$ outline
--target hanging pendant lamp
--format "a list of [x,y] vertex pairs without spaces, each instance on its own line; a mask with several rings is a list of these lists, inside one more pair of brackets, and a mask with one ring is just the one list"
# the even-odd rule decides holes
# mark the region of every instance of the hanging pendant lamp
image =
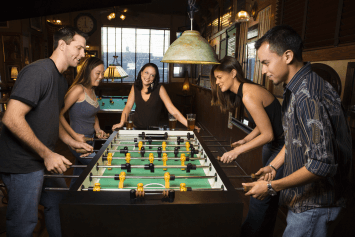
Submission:
[[189,16],[191,21],[191,30],[184,31],[182,35],[170,45],[163,58],[161,62],[167,63],[190,64],[219,64],[217,56],[215,52],[207,40],[202,37],[198,31],[192,30],[193,14],[198,9],[194,7],[195,1],[189,0],[189,4],[190,8]]

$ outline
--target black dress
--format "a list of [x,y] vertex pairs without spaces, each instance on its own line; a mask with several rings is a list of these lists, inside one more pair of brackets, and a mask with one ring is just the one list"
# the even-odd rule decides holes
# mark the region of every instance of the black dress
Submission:
[[141,94],[141,90],[140,90],[135,86],[134,85],[135,100],[136,108],[133,117],[134,128],[142,130],[148,129],[149,126],[158,126],[159,124],[159,120],[163,104],[159,94],[161,85],[158,85],[151,93],[150,98],[146,101],[144,101]]

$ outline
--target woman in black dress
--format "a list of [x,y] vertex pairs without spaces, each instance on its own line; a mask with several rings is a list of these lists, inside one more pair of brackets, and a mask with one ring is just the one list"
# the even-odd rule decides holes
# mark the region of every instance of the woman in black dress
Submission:
[[[187,127],[187,120],[173,104],[163,85],[159,83],[160,78],[158,68],[154,63],[146,63],[141,69],[132,87],[125,107],[123,110],[120,123],[113,125],[112,130],[123,127],[135,102],[136,104],[136,108],[133,117],[133,123],[135,128],[141,130],[148,129],[149,126],[159,126],[159,119],[163,104],[164,104],[170,114],[174,115],[177,120],[182,124]],[[195,129],[199,130],[199,128],[195,125]]]

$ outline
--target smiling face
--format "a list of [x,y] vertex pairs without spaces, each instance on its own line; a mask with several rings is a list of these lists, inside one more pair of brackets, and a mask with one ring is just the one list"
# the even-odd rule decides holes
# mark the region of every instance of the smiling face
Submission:
[[231,72],[219,71],[217,68],[214,72],[214,76],[216,79],[216,85],[220,87],[221,91],[224,92],[228,90],[230,90],[233,85],[235,76],[236,76],[236,70],[233,69]]
[[285,82],[287,83],[289,71],[288,66],[288,61],[286,57],[285,52],[284,54],[280,56],[271,50],[270,51],[270,47],[269,43],[265,42],[260,47],[258,51],[258,55],[259,59],[262,64],[262,73],[267,75],[272,82],[276,85]]
[[64,54],[67,62],[68,66],[75,67],[79,64],[81,58],[84,57],[85,57],[85,50],[86,42],[85,38],[81,36],[76,34],[73,38],[73,39],[68,46],[64,41],[62,43],[64,42],[64,44],[62,44]]
[[141,78],[143,86],[149,86],[154,80],[156,75],[156,71],[153,67],[149,66],[147,66],[141,73]]
[[92,70],[90,74],[91,84],[91,85],[96,87],[100,85],[99,84],[104,77],[104,65],[102,64],[100,65],[99,65]]

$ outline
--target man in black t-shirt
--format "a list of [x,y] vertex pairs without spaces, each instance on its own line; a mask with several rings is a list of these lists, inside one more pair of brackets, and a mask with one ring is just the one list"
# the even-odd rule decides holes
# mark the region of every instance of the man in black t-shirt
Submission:
[[62,193],[45,191],[45,187],[67,187],[63,178],[55,179],[43,179],[44,172],[63,174],[72,163],[64,157],[53,152],[58,136],[65,143],[74,148],[83,148],[92,152],[92,147],[87,144],[73,140],[59,122],[59,113],[64,104],[64,97],[68,87],[66,80],[62,74],[69,66],[76,67],[83,56],[86,43],[86,35],[71,27],[64,27],[54,34],[54,51],[50,58],[39,60],[22,69],[14,86],[3,120],[4,127],[0,136],[0,175],[8,190],[9,197],[6,218],[6,226],[7,236],[31,236],[37,223],[38,204],[43,205],[47,230],[50,236],[61,236],[61,231],[58,205],[62,198]]

